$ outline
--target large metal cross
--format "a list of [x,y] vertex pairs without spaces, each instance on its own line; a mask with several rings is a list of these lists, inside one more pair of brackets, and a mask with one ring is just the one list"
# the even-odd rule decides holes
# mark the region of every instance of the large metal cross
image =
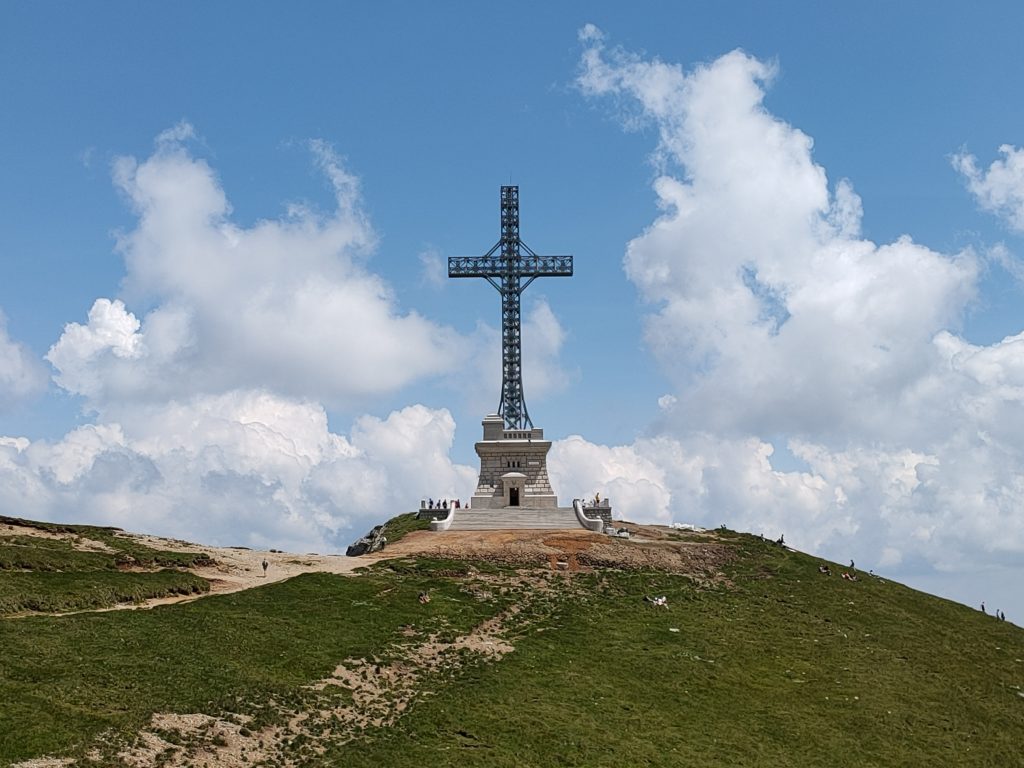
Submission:
[[501,186],[501,238],[484,256],[470,257],[448,257],[448,274],[450,278],[483,277],[500,292],[502,301],[502,325],[503,375],[499,413],[503,418],[507,429],[525,429],[534,427],[525,404],[522,381],[520,299],[521,293],[539,276],[573,276],[573,259],[572,255],[544,256],[536,254],[519,238],[519,195],[517,186]]

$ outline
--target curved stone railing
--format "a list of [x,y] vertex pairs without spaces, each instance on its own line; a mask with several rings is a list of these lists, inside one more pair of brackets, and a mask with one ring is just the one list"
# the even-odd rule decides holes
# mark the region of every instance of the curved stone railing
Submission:
[[445,518],[433,520],[430,521],[430,531],[445,531],[449,529],[454,519],[455,506],[449,506],[447,515]]
[[599,518],[593,519],[586,516],[583,511],[582,501],[579,499],[573,499],[573,506],[577,519],[583,527],[589,530],[601,533],[604,528],[604,521]]

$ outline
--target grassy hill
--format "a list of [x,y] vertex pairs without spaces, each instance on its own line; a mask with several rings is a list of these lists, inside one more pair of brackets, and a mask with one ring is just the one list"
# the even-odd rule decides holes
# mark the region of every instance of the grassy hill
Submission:
[[[548,535],[535,552],[504,540],[488,554],[445,545],[427,532],[407,535],[394,558],[378,562],[357,577],[313,573],[256,589],[146,610],[0,618],[0,766],[47,755],[74,759],[79,765],[540,766],[806,766],[1024,765],[1024,630],[962,606],[862,573],[856,583],[817,572],[820,561],[746,535],[725,531],[686,535],[650,529],[651,544]],[[0,559],[0,592],[16,607],[24,574],[63,573],[71,596],[76,578],[109,571],[81,550],[53,545],[29,557]],[[0,551],[30,545],[0,537]],[[647,600],[665,595],[667,608]]]
[[132,602],[171,595],[199,593],[209,590],[207,581],[181,569],[210,563],[207,555],[197,552],[187,553],[157,550],[120,535],[117,529],[92,526],[51,524],[0,516],[0,525],[5,530],[20,530],[34,535],[0,535],[0,616],[29,612],[68,612],[109,607],[119,603]]

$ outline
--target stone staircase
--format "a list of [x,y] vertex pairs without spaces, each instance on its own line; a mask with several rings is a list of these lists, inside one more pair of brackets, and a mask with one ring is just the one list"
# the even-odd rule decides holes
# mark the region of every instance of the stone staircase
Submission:
[[510,507],[499,509],[455,509],[452,523],[448,530],[455,531],[480,530],[536,529],[578,529],[582,527],[577,518],[573,508],[553,508],[539,509],[520,507]]

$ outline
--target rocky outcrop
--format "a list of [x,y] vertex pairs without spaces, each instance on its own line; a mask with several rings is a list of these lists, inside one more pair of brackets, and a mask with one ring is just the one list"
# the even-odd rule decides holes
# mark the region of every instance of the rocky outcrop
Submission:
[[387,540],[384,534],[384,530],[385,526],[383,524],[373,528],[369,533],[348,547],[345,554],[350,557],[360,556],[381,550],[386,546]]

